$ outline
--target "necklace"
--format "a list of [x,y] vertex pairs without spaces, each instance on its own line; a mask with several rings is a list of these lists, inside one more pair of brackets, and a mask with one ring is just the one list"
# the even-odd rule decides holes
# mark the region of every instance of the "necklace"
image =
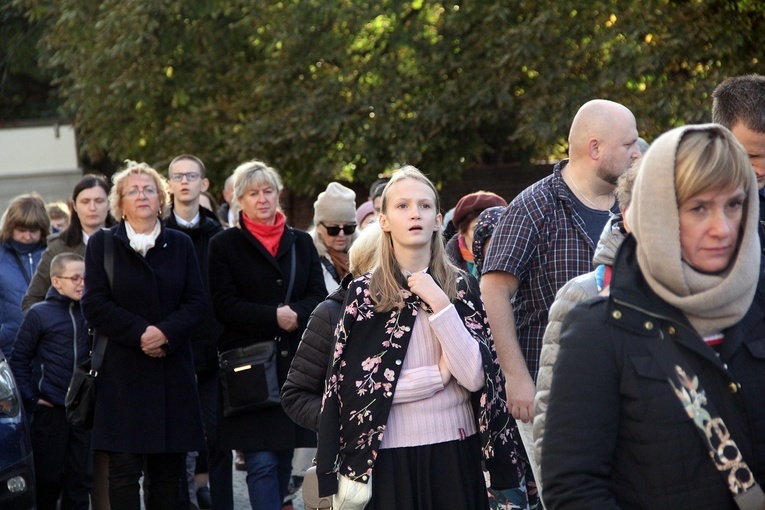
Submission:
[[[603,210],[588,198],[581,190],[578,186],[575,181],[572,173],[569,173],[569,176],[575,188],[585,201],[591,205],[594,209],[599,210]],[[609,207],[608,206],[607,210],[611,208]]]

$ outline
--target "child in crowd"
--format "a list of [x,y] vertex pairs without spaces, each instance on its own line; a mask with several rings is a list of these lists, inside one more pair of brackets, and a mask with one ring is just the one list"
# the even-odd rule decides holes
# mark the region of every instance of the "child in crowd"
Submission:
[[[92,480],[90,431],[67,424],[64,402],[67,389],[75,367],[86,360],[89,354],[88,329],[79,305],[83,290],[84,261],[80,255],[67,252],[55,256],[51,263],[51,286],[44,301],[32,306],[23,319],[13,347],[10,362],[26,408],[32,417],[31,432],[34,456],[37,493],[37,509],[42,510],[55,510],[60,497],[62,510],[88,509]],[[41,370],[32,370],[38,363]]]
[[517,429],[504,404],[504,380],[498,368],[494,346],[475,279],[450,263],[441,242],[439,198],[433,183],[413,166],[397,170],[382,192],[380,222],[379,261],[374,271],[358,278],[349,285],[342,318],[335,332],[336,342],[320,419],[317,465],[320,496],[335,494],[335,505],[347,508],[390,509],[439,508],[488,509],[487,493],[481,467],[482,458],[487,460],[492,484],[499,488],[517,487],[520,480]]

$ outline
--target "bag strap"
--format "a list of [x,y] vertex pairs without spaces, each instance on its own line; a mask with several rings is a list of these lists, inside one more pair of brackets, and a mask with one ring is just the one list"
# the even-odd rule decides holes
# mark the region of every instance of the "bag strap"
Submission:
[[[113,233],[109,228],[104,228],[104,268],[106,272],[110,289],[113,289],[114,255],[114,246]],[[91,374],[95,376],[100,368],[108,341],[108,337],[102,336],[94,336],[93,354],[91,360]]]
[[341,280],[338,274],[336,269],[330,260],[324,257],[320,257],[320,261],[324,267],[327,271],[338,284],[340,284]]
[[288,287],[284,304],[286,305],[290,302],[292,295],[293,290],[296,271],[296,252],[295,245],[293,242],[291,249],[290,277]]
[[113,233],[109,228],[104,228],[104,268],[106,272],[110,288],[113,289],[114,258],[114,246]]
[[717,470],[723,478],[737,505],[740,510],[761,510],[765,508],[765,494],[755,479],[723,420],[719,415],[713,403],[708,398],[697,377],[688,366],[684,368],[671,360],[683,360],[683,355],[671,340],[663,338],[646,342],[654,357],[667,376],[670,384],[684,409],[693,422],[702,439]]

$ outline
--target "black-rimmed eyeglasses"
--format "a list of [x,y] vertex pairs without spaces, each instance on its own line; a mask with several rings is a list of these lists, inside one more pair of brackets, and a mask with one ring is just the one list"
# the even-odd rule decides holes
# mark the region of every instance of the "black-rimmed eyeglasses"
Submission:
[[320,221],[320,224],[325,228],[328,235],[333,237],[339,235],[341,229],[345,235],[352,235],[355,231],[358,225],[354,224],[350,224],[342,226],[329,226]]
[[173,173],[170,175],[170,179],[175,182],[181,182],[185,176],[188,182],[193,182],[198,180],[201,176],[201,174],[197,172],[192,172],[182,173]]

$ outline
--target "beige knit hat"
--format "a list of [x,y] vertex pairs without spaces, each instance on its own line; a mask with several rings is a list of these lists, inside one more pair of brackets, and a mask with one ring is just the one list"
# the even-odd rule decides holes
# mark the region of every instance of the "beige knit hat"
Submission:
[[319,194],[317,199],[314,203],[314,225],[318,225],[320,222],[331,223],[354,224],[356,220],[355,192],[352,190],[336,182],[330,182],[325,190]]

